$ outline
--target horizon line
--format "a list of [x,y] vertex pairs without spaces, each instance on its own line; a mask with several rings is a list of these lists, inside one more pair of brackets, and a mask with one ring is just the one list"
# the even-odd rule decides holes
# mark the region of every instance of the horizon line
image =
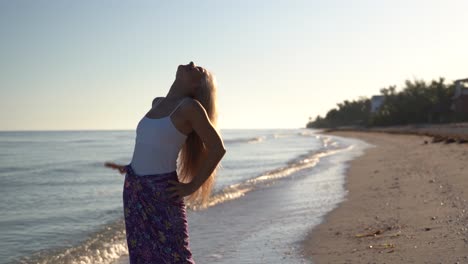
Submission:
[[[11,130],[0,130],[0,132],[80,132],[105,131],[133,131],[137,130],[133,128],[131,129],[31,129],[17,130],[19,129]],[[305,127],[283,127],[255,128],[220,128],[220,130],[253,130],[274,129],[295,129],[308,128],[304,126]]]

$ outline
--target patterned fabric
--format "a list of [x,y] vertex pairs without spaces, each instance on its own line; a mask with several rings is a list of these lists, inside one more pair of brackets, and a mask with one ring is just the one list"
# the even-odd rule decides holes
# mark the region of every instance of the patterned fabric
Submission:
[[167,181],[172,180],[178,181],[176,170],[168,173],[149,175],[136,175],[130,165],[126,165],[127,172],[124,180],[123,196],[124,211],[126,234],[130,264],[194,263],[189,246],[188,229],[185,205],[183,199],[170,198],[166,190],[170,185]]

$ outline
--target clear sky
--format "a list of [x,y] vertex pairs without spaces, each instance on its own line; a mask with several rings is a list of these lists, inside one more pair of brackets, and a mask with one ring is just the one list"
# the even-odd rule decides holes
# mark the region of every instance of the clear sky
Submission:
[[406,79],[422,78],[428,81],[443,76],[449,81],[468,77],[468,1],[391,0],[354,1],[350,0],[304,1],[217,0],[191,1],[140,1],[0,0],[0,130],[135,129],[138,121],[149,110],[154,97],[166,95],[174,79],[177,66],[191,60],[216,74],[219,86],[219,124],[221,129],[238,128],[293,128],[304,127],[310,116],[323,115],[341,101],[379,93],[380,88],[392,85],[401,86]]

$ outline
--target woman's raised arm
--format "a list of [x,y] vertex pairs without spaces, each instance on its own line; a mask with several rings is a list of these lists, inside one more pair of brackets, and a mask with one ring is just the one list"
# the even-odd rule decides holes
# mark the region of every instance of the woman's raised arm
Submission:
[[193,180],[189,184],[173,182],[171,183],[176,186],[167,189],[174,192],[171,196],[179,196],[181,197],[189,195],[194,192],[204,183],[214,170],[226,152],[223,141],[218,133],[211,123],[209,118],[203,106],[196,100],[193,99],[188,101],[184,107],[184,111],[187,117],[187,121],[191,124],[193,130],[200,138],[204,143],[207,149],[207,156]]

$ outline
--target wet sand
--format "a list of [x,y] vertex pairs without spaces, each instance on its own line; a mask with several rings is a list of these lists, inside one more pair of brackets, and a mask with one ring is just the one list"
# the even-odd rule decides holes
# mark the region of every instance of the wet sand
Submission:
[[468,144],[457,144],[431,143],[431,138],[424,136],[363,132],[349,132],[342,131],[329,133],[333,135],[360,139],[377,146],[366,150],[364,155],[352,161],[348,170],[346,187],[349,192],[344,202],[327,216],[322,224],[310,231],[303,243],[303,252],[317,264],[328,263],[468,263]]

